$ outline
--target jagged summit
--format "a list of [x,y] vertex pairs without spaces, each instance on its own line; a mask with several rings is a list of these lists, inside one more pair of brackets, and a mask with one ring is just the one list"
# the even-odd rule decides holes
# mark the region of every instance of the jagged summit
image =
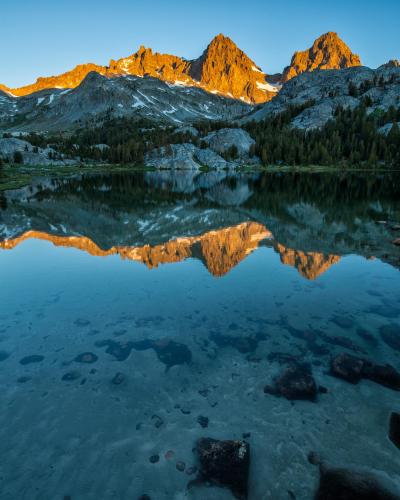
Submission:
[[249,103],[260,103],[265,102],[275,95],[278,89],[266,82],[265,75],[258,67],[229,37],[219,34],[213,39],[200,58],[190,61],[174,55],[158,53],[141,45],[138,51],[127,57],[116,60],[111,59],[108,66],[102,66],[90,63],[78,65],[73,69],[60,75],[48,77],[39,77],[34,84],[14,89],[0,85],[0,90],[11,93],[16,96],[23,96],[46,89],[58,88],[62,89],[75,88],[93,71],[107,77],[128,76],[150,76],[172,84],[203,87],[207,91],[220,94],[224,96],[242,100]]
[[361,61],[358,55],[354,54],[338,35],[336,32],[329,32],[324,34],[315,40],[311,48],[304,51],[296,52],[293,56],[290,64],[284,71],[282,81],[285,82],[302,73],[312,71],[319,69],[341,69],[356,66],[361,66]]

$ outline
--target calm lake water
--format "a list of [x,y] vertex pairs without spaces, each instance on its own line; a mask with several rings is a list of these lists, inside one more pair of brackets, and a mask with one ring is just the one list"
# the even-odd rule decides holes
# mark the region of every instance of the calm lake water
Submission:
[[[331,360],[342,353],[400,370],[400,248],[392,243],[400,234],[400,175],[380,174],[268,174],[236,175],[226,173],[164,172],[86,176],[37,180],[31,187],[2,194],[0,206],[0,384],[2,399],[0,414],[0,500],[81,500],[150,498],[154,500],[235,498],[229,488],[210,487],[196,479],[199,463],[194,451],[198,438],[245,439],[250,445],[249,500],[312,499],[318,486],[319,470],[307,460],[311,450],[330,466],[367,470],[392,483],[400,482],[400,451],[388,438],[390,413],[400,410],[399,392],[365,376],[356,385],[331,374]],[[291,400],[277,392],[276,382],[285,371],[302,367],[312,376],[318,389],[312,400]]]

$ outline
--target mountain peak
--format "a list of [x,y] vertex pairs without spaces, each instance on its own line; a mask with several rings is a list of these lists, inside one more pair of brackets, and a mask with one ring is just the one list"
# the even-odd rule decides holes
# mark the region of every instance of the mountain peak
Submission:
[[354,54],[346,44],[339,36],[336,32],[331,31],[322,35],[314,41],[312,47],[303,51],[297,52],[293,55],[290,66],[285,68],[282,79],[285,82],[298,75],[304,72],[320,69],[341,69],[356,66],[361,66],[361,61],[358,55]]

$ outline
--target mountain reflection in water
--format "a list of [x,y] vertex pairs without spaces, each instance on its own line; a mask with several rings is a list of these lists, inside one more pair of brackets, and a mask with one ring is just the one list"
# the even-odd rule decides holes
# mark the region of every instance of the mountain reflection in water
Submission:
[[6,194],[0,229],[0,248],[11,249],[27,239],[35,238],[51,242],[56,246],[74,247],[94,256],[120,255],[124,259],[142,262],[150,268],[169,262],[178,262],[191,257],[200,259],[214,276],[223,276],[260,245],[272,246],[279,255],[282,263],[293,266],[306,278],[314,279],[339,261],[341,255],[356,254],[369,258],[377,257],[398,267],[399,252],[392,243],[394,236],[389,224],[380,223],[399,217],[399,174],[376,175],[372,174],[270,174],[235,175],[230,173],[198,173],[190,171],[172,172],[79,176],[66,179],[42,179],[30,187]]
[[208,438],[228,441],[242,451],[251,450],[247,500],[315,499],[321,471],[309,462],[348,469],[350,479],[358,469],[400,485],[399,450],[389,438],[389,421],[396,423],[400,385],[400,248],[392,243],[400,234],[400,174],[347,173],[302,174],[163,171],[39,179],[27,188],[3,193],[0,203],[0,385],[2,400],[0,421],[1,487],[1,500],[94,499],[150,499],[232,500],[237,491],[204,484],[198,474],[200,442],[207,448]]

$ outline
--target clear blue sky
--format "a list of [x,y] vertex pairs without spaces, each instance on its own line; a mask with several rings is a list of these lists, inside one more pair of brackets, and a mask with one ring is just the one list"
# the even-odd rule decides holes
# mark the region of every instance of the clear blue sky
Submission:
[[267,73],[279,72],[288,64],[294,51],[308,48],[315,38],[326,31],[337,31],[354,52],[358,53],[365,65],[376,67],[392,58],[400,58],[400,0],[197,0],[106,0],[21,0],[17,1],[4,1],[1,10],[0,45],[2,49],[2,59],[0,67],[0,82],[13,87],[33,82],[37,76],[53,75],[70,69],[79,63],[90,62],[106,65],[111,57],[115,59],[132,54],[142,44],[160,52],[172,53],[188,58],[199,56],[213,36],[221,32],[229,36]]

